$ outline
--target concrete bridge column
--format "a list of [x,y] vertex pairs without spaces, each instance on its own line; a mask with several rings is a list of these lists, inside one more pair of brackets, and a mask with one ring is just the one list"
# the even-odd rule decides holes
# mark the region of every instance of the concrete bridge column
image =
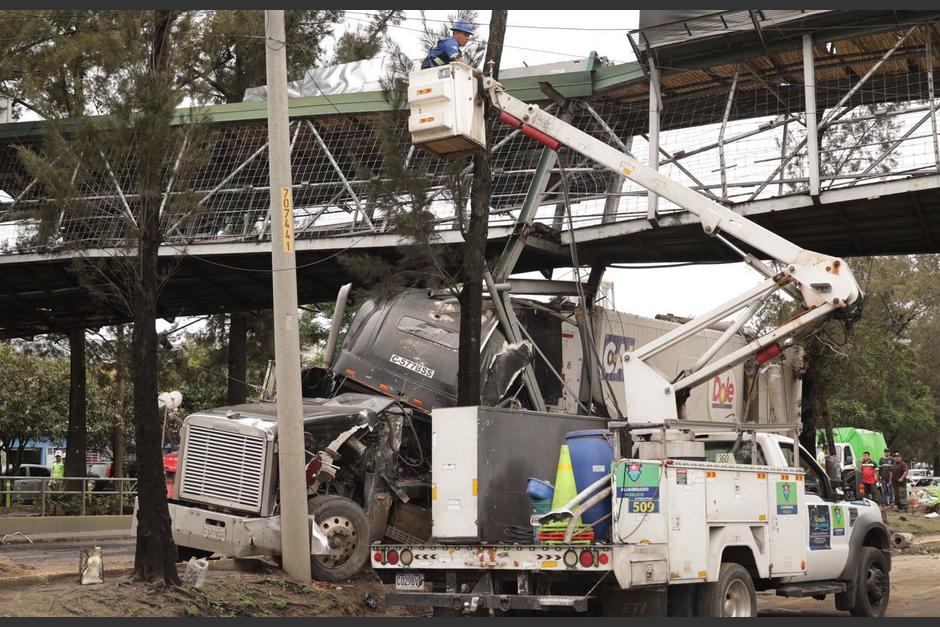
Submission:
[[68,334],[70,350],[69,405],[69,410],[65,467],[65,475],[69,477],[78,477],[86,475],[86,448],[87,444],[86,403],[86,355],[85,328],[70,329]]

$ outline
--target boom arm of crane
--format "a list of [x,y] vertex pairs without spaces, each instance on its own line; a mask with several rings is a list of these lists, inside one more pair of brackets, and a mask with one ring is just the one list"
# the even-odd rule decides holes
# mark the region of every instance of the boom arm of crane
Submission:
[[[747,262],[765,276],[764,281],[728,302],[698,317],[624,356],[624,379],[626,387],[627,419],[633,426],[658,425],[669,419],[677,419],[682,405],[689,389],[756,355],[759,364],[780,354],[782,343],[814,328],[837,313],[854,310],[861,303],[862,293],[848,265],[840,259],[804,249],[657,171],[532,104],[526,103],[508,94],[500,83],[489,77],[483,77],[483,90],[500,113],[501,121],[521,129],[522,133],[556,150],[564,145],[698,216],[707,235],[714,236],[744,257]],[[738,316],[729,328],[691,369],[682,372],[672,381],[646,363],[651,357],[688,338],[712,324],[738,312]],[[787,322],[717,360],[710,361],[726,343],[760,308],[767,299],[781,288],[801,301],[803,311]],[[785,269],[778,273],[729,241],[723,235],[728,235],[781,263]],[[663,390],[662,394],[650,394],[655,389]]]

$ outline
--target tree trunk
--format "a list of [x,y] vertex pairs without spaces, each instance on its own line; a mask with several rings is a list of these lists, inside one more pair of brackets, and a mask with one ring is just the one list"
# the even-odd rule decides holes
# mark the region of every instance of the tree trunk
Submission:
[[[87,474],[86,457],[87,426],[86,421],[86,367],[85,350],[86,346],[84,329],[71,329],[69,333],[70,357],[69,401],[69,412],[65,464],[65,477],[83,477]],[[81,490],[81,481],[68,481],[65,486],[67,490]]]
[[[141,285],[136,307],[132,337],[132,347],[135,359],[132,378],[134,387],[133,394],[138,483],[138,504],[137,539],[135,557],[135,579],[146,581],[162,578],[167,584],[179,584],[180,580],[175,567],[177,550],[172,537],[171,522],[167,504],[161,445],[161,421],[157,401],[158,392],[157,377],[157,334],[155,324],[155,306],[144,307],[152,282],[147,280],[147,285]],[[153,276],[156,281],[156,255],[142,254],[142,267],[153,267]]]
[[134,579],[148,581],[161,577],[167,585],[180,585],[181,581],[176,569],[177,550],[172,537],[171,521],[168,510],[162,456],[162,421],[158,405],[158,338],[156,329],[157,305],[161,283],[158,252],[162,237],[160,224],[161,176],[160,164],[172,136],[169,124],[165,91],[171,83],[167,68],[169,32],[175,17],[172,11],[154,11],[149,92],[145,91],[143,100],[145,108],[136,129],[138,140],[136,156],[140,194],[137,221],[137,266],[139,273],[134,284],[127,287],[131,296],[134,324],[132,336],[135,433],[138,479],[138,520]]
[[816,445],[816,432],[817,426],[816,413],[816,380],[815,363],[811,362],[810,367],[804,375],[802,382],[801,417],[801,422],[800,443],[809,451],[815,455]]
[[[458,371],[458,405],[465,406],[480,404],[482,288],[491,191],[490,164],[492,141],[488,135],[486,151],[473,156],[474,172],[471,187],[471,211],[464,253],[464,279],[460,300],[460,325]],[[484,71],[493,63],[493,77],[498,80],[498,71],[500,63],[508,11],[496,9],[491,14],[489,37],[484,64]],[[484,96],[485,117],[489,119],[490,101]]]
[[126,425],[125,420],[127,406],[124,381],[127,370],[125,330],[125,325],[117,325],[116,330],[116,340],[115,357],[117,378],[116,382],[117,398],[117,414],[115,418],[113,430],[113,444],[112,477],[119,478],[124,478],[124,457],[125,441],[124,430]]
[[228,391],[227,400],[229,405],[244,404],[247,399],[247,332],[248,326],[246,312],[237,312],[230,315],[229,339],[228,348]]

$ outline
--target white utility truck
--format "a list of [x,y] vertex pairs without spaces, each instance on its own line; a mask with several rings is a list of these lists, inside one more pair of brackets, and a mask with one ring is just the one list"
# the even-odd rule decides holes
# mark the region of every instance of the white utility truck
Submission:
[[[890,561],[888,536],[879,507],[869,500],[845,502],[809,453],[774,431],[798,432],[800,424],[766,425],[688,420],[685,404],[692,389],[752,357],[760,365],[780,355],[789,345],[834,316],[850,320],[858,314],[862,293],[846,262],[802,248],[672,180],[621,151],[530,104],[512,97],[491,77],[478,77],[463,63],[413,72],[409,78],[410,129],[414,143],[443,156],[473,151],[486,140],[479,110],[487,97],[503,121],[552,150],[571,149],[697,215],[707,236],[715,237],[766,278],[725,304],[623,354],[624,418],[608,421],[613,449],[609,471],[562,507],[532,520],[533,525],[568,523],[559,544],[488,543],[434,541],[420,544],[372,545],[372,565],[384,581],[396,583],[392,602],[434,607],[438,613],[514,612],[567,610],[620,614],[756,616],[756,588],[787,596],[835,597],[837,607],[860,616],[883,616],[888,602]],[[438,469],[440,449],[453,449],[454,425],[474,420],[455,412],[475,412],[479,408],[452,408],[432,413],[434,493],[445,493],[454,481],[473,481],[472,497],[489,498],[477,492],[477,482],[452,463]],[[733,336],[780,289],[801,304],[801,311],[780,326],[733,350],[719,354]],[[733,323],[694,362],[669,375],[661,371],[652,358],[706,328],[736,313]],[[573,536],[579,515],[605,499],[610,501],[610,542],[576,543]],[[779,264],[779,272],[743,248],[749,248]],[[525,450],[510,453],[521,464],[525,462]],[[478,420],[477,434],[486,431]]]

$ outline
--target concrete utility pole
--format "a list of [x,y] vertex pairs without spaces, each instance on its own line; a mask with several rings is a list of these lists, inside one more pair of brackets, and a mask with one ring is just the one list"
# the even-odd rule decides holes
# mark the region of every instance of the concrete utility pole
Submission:
[[303,440],[299,335],[291,180],[290,149],[287,91],[286,45],[284,10],[265,10],[266,63],[271,205],[270,212],[272,231],[271,246],[277,394],[280,517],[283,567],[289,576],[299,581],[310,581],[310,530],[308,525]]

